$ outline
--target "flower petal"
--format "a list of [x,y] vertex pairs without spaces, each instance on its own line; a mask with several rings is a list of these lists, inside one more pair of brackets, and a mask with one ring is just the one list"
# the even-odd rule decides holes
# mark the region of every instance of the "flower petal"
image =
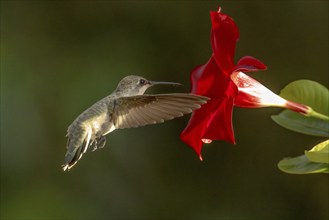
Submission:
[[223,71],[219,69],[213,55],[207,63],[194,69],[191,74],[192,93],[209,97],[211,99],[198,110],[194,111],[188,124],[181,134],[182,141],[192,147],[200,157],[203,142],[202,139],[217,140],[225,140],[234,143],[234,137],[232,125],[232,118],[233,100],[237,93],[237,88],[230,78],[221,72]]
[[216,12],[213,11],[210,13],[212,22],[211,40],[212,48],[217,64],[224,74],[228,76],[230,75],[234,66],[234,55],[235,51],[236,43],[239,37],[238,29],[232,18],[227,15],[220,12],[220,10]]
[[252,72],[260,70],[266,70],[267,68],[267,66],[257,59],[251,56],[244,56],[239,60],[234,69],[234,72]]
[[229,142],[233,144],[235,144],[235,140],[233,128],[232,119],[233,106],[234,98],[232,97],[226,97],[223,99],[219,101],[221,102],[216,103],[217,110],[211,114],[211,116],[209,120],[208,121],[208,128],[204,136],[205,139],[216,140],[224,140]]
[[230,77],[225,75],[218,66],[213,55],[211,57],[206,64],[199,66],[192,70],[190,77],[192,86],[191,93],[206,96],[212,99],[215,98],[221,98],[230,93],[232,91],[228,91],[229,84],[231,80]]
[[216,105],[215,101],[210,100],[205,104],[204,104],[202,108],[198,109],[193,112],[188,124],[186,127],[182,132],[180,136],[181,140],[188,145],[196,152],[199,157],[201,156],[201,151],[203,143],[202,140],[203,139],[208,127],[208,122],[210,118],[209,111],[211,111]]

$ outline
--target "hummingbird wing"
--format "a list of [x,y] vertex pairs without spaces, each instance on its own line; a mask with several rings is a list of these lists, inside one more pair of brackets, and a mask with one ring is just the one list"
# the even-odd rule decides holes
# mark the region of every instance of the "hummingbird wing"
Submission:
[[142,126],[150,124],[162,123],[166,120],[170,120],[174,118],[183,116],[185,114],[191,113],[195,109],[200,108],[202,104],[205,104],[209,98],[192,94],[180,93],[173,93],[171,94],[143,95],[124,97],[119,98],[115,100],[114,104],[114,108],[112,116],[114,127],[117,129],[136,127]]

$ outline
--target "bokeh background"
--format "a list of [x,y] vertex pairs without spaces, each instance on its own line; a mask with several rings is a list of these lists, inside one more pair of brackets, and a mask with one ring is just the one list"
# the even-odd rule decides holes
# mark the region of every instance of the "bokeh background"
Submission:
[[129,74],[138,74],[152,80],[174,81],[184,83],[184,87],[160,87],[150,89],[147,93],[176,92],[189,92],[189,73],[194,67],[207,61],[211,54],[209,37],[211,26],[209,12],[221,6],[223,11],[233,17],[240,30],[240,40],[237,46],[236,59],[246,55],[254,56],[267,64],[269,70],[251,75],[277,93],[287,84],[297,79],[309,79],[319,82],[328,87],[328,1],[1,1],[1,219],[328,219],[328,175],[289,175],[278,170],[277,164],[283,157],[299,155],[324,139],[298,134],[284,129],[273,122],[269,117],[280,112],[278,108],[254,109],[235,109],[233,119],[237,144],[233,145],[218,140],[203,148],[204,161],[200,162],[194,152],[180,141],[179,135],[187,123],[189,115],[166,123],[134,129],[118,130],[110,134],[105,148],[86,154],[70,172],[62,172],[61,167],[66,149],[66,129],[78,114],[95,102],[112,92],[120,79]]

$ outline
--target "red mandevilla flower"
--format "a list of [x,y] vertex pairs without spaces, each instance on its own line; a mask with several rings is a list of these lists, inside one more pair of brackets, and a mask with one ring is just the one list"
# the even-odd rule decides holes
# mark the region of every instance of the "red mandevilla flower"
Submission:
[[200,109],[194,111],[188,124],[181,134],[181,139],[187,144],[192,147],[202,160],[201,154],[201,150],[203,143],[209,143],[213,140],[224,140],[235,144],[232,122],[232,111],[234,106],[250,108],[270,106],[277,106],[286,107],[302,113],[307,113],[307,107],[299,104],[287,101],[275,94],[258,82],[242,72],[249,72],[261,70],[265,70],[266,66],[258,60],[250,56],[242,57],[234,66],[234,56],[236,43],[239,37],[238,29],[232,18],[222,13],[220,7],[217,12],[210,12],[212,22],[211,39],[211,43],[213,54],[206,64],[196,67],[191,73],[192,93],[209,97],[211,99]]

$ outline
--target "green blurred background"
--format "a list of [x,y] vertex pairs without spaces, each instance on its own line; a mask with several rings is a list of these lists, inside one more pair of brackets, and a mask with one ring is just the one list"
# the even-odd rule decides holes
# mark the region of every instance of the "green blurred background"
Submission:
[[268,65],[268,71],[251,74],[258,80],[277,93],[288,83],[298,79],[309,79],[319,82],[328,87],[328,1],[113,1],[1,1],[1,219],[328,219],[328,175],[289,175],[278,170],[277,162],[286,156],[297,156],[324,139],[294,133],[278,126],[269,117],[281,111],[277,108],[255,109],[235,109],[233,120],[237,142],[236,146],[217,140],[203,149],[203,162],[199,161],[195,153],[180,141],[179,135],[187,123],[189,115],[166,123],[134,129],[118,130],[110,134],[105,148],[88,154],[68,173],[62,171],[61,167],[66,149],[66,129],[79,113],[98,100],[112,92],[120,79],[129,74],[138,74],[152,80],[175,81],[186,85],[180,88],[163,86],[150,89],[147,93],[174,92],[189,92],[189,73],[194,67],[207,61],[211,54],[209,37],[211,25],[209,11],[222,7],[222,11],[232,16],[240,29],[240,40],[237,46],[236,59],[246,55],[254,56]]

